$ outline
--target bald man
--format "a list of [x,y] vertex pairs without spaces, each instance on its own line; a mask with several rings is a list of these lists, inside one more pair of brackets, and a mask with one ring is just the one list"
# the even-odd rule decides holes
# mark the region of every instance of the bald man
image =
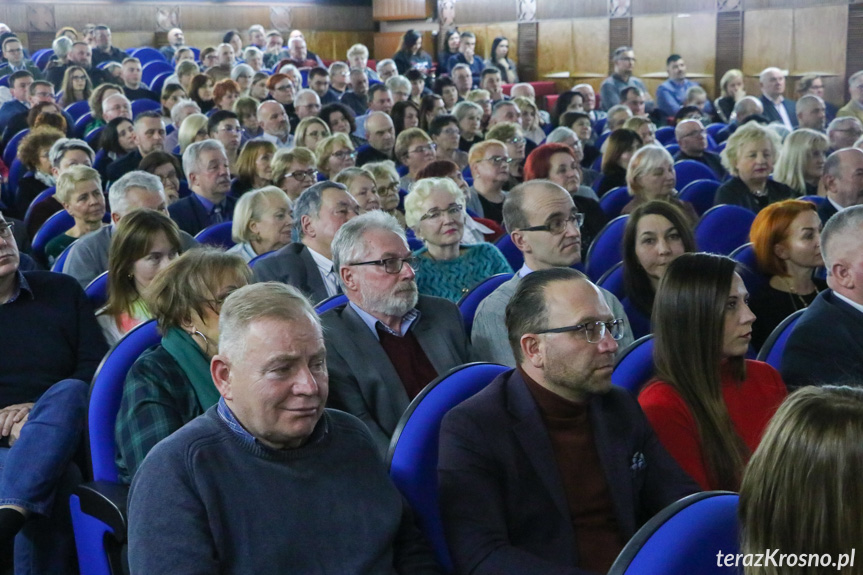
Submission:
[[799,128],[807,128],[818,131],[823,133],[825,129],[826,115],[826,107],[824,102],[819,96],[809,94],[802,96],[796,103],[796,111]]
[[700,120],[683,120],[675,127],[675,136],[680,148],[679,152],[674,156],[674,161],[691,160],[701,163],[709,167],[721,182],[726,175],[726,171],[723,166],[719,155],[708,151],[708,139],[706,131]]
[[822,180],[827,193],[827,200],[819,207],[818,212],[823,225],[835,214],[850,207],[863,204],[863,151],[856,148],[848,147],[832,153],[825,162]]

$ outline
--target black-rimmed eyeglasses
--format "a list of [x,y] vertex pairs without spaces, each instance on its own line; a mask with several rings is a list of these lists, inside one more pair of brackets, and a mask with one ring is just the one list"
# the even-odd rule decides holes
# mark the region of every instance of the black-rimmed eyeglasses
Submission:
[[394,257],[377,260],[361,262],[356,262],[348,264],[352,266],[371,265],[383,267],[385,272],[389,274],[399,274],[402,270],[405,263],[413,269],[416,267],[417,258],[413,256],[409,256],[407,257]]
[[576,325],[556,328],[552,328],[536,332],[536,334],[562,333],[569,332],[581,332],[589,343],[596,344],[600,342],[608,332],[615,341],[619,340],[624,336],[625,324],[625,319],[615,319],[607,322],[601,321],[597,321],[587,322]]
[[574,212],[567,218],[556,218],[543,225],[533,226],[525,228],[521,228],[519,231],[545,231],[556,235],[562,233],[566,228],[569,223],[574,223],[578,229],[583,225],[584,219],[584,214],[576,212]]

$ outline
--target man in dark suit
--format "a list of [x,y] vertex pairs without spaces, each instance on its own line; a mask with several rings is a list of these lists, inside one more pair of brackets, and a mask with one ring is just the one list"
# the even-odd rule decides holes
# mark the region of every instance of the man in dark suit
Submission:
[[235,200],[227,195],[230,189],[230,170],[227,156],[221,143],[215,140],[205,140],[189,145],[183,156],[183,167],[188,179],[190,189],[193,193],[169,206],[169,213],[180,229],[193,236],[205,228],[232,219]]
[[314,302],[318,302],[341,292],[338,281],[338,273],[333,265],[331,246],[334,237],[339,228],[359,213],[359,206],[343,185],[328,180],[314,185],[303,191],[294,204],[293,215],[294,232],[300,241],[289,244],[269,257],[257,263],[254,269],[254,277],[256,282],[277,281],[295,286]]
[[618,342],[624,329],[599,291],[582,273],[563,267],[536,271],[522,279],[506,311],[506,327],[518,367],[497,377],[486,389],[449,411],[441,426],[439,463],[440,504],[445,533],[457,573],[487,574],[549,573],[575,575],[607,572],[624,545],[645,521],[675,500],[699,490],[697,486],[665,451],[630,392],[610,385]]
[[134,121],[134,131],[136,136],[137,148],[107,166],[106,175],[108,181],[115,181],[127,173],[136,170],[144,157],[154,151],[164,151],[164,142],[166,135],[164,121],[160,113],[156,111],[147,111],[139,114]]
[[402,229],[393,217],[377,209],[361,215],[342,226],[333,241],[333,259],[342,288],[349,302],[322,315],[330,386],[329,406],[354,414],[366,424],[381,453],[385,454],[399,420],[412,399],[429,383],[452,368],[468,361],[468,346],[460,312],[454,304],[445,299],[418,295],[411,252]]
[[42,72],[34,63],[25,57],[25,53],[22,44],[18,38],[11,36],[2,41],[2,52],[5,63],[0,68],[0,77],[20,71],[26,71],[30,73],[34,79],[42,79]]
[[679,152],[673,158],[675,162],[686,160],[692,160],[703,164],[709,168],[721,182],[727,174],[718,154],[707,151],[708,144],[707,133],[700,120],[682,120],[675,128],[675,136],[680,148]]
[[46,75],[46,79],[52,83],[56,90],[60,90],[66,69],[70,66],[76,65],[82,67],[87,73],[94,88],[107,80],[104,72],[93,64],[93,57],[92,48],[85,42],[75,42],[67,57],[68,63],[65,65],[48,68]]
[[825,226],[821,235],[821,249],[827,272],[827,282],[830,289],[820,293],[800,318],[789,337],[782,358],[781,371],[783,379],[790,388],[812,385],[836,385],[850,382],[856,384],[863,380],[863,205],[844,209],[832,217]]
[[786,76],[783,71],[774,67],[768,67],[762,71],[759,78],[762,94],[760,99],[764,109],[764,115],[769,121],[784,124],[787,129],[792,130],[797,129],[796,101],[784,98]]
[[836,213],[852,206],[863,204],[863,151],[856,148],[846,148],[832,153],[825,163],[822,177],[824,186],[827,192],[826,200],[818,207],[818,213],[823,225]]

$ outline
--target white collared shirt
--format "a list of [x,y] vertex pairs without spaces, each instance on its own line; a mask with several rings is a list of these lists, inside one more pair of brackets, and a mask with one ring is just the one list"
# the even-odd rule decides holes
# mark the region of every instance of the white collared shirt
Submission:
[[268,141],[272,143],[279,149],[291,149],[295,147],[294,138],[293,134],[289,134],[286,140],[281,140],[277,137],[264,132],[257,139]]
[[333,266],[333,262],[310,247],[306,246],[317,266],[319,270],[327,291],[328,296],[333,296],[339,293],[339,289],[338,278]]

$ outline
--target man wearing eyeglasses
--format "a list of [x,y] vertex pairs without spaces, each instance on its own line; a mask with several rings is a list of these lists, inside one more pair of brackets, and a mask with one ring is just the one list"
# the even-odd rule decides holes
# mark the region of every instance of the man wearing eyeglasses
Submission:
[[164,121],[160,113],[156,111],[141,112],[135,119],[134,126],[137,148],[108,165],[105,172],[108,181],[115,181],[127,173],[136,170],[142,159],[151,152],[164,150],[165,128]]
[[625,321],[608,306],[604,294],[581,273],[563,266],[537,271],[522,279],[505,310],[507,340],[518,367],[500,375],[482,391],[451,410],[442,420],[438,466],[440,506],[444,529],[456,572],[478,574],[550,573],[576,575],[607,573],[625,544],[645,521],[674,501],[700,490],[661,446],[631,392],[611,385],[616,352],[624,333]]
[[718,154],[707,151],[708,144],[707,133],[700,120],[682,120],[675,128],[675,136],[680,148],[678,152],[674,157],[674,161],[692,160],[703,164],[710,168],[720,181],[724,180],[727,173]]
[[2,46],[2,51],[3,57],[6,61],[0,68],[0,77],[20,71],[26,71],[31,73],[34,79],[40,79],[43,77],[40,69],[31,61],[25,57],[24,49],[20,41],[15,36],[10,36],[3,41]]
[[612,107],[621,103],[621,91],[630,86],[639,88],[644,95],[647,112],[653,110],[653,102],[642,80],[633,75],[633,70],[636,60],[633,49],[627,46],[617,47],[612,56],[614,70],[613,74],[604,80],[600,87],[601,105],[603,110],[607,112]]
[[[560,186],[548,180],[533,180],[515,187],[509,194],[504,204],[504,222],[514,244],[524,254],[524,264],[509,281],[505,282],[479,304],[471,332],[472,344],[472,360],[477,361],[489,361],[512,367],[516,367],[516,359],[507,344],[504,311],[521,280],[535,271],[554,268],[568,268],[581,262],[581,237],[580,226],[583,221],[583,214],[579,214],[570,194]],[[599,288],[614,316],[624,320],[623,338],[619,341],[619,350],[625,349],[634,340],[623,306],[615,296],[606,290]]]
[[326,343],[330,390],[328,405],[355,415],[366,424],[381,454],[385,454],[400,417],[414,397],[430,382],[453,367],[468,362],[468,346],[460,313],[454,304],[442,298],[418,295],[412,254],[402,229],[394,217],[376,209],[356,217],[340,228],[333,241],[333,263],[339,274],[340,286],[350,301],[323,314],[321,318]]
[[334,266],[331,246],[337,231],[346,223],[359,214],[360,208],[356,201],[348,192],[344,185],[331,181],[324,181],[311,186],[300,194],[293,206],[294,235],[300,241],[291,243],[277,251],[271,256],[258,262],[253,271],[256,282],[275,281],[292,285],[297,288],[314,303],[318,302],[341,293],[337,270]]
[[219,110],[211,115],[207,125],[207,130],[210,138],[217,140],[224,146],[230,165],[234,169],[239,154],[243,132],[238,115],[229,110]]
[[39,271],[21,271],[19,253],[10,224],[0,214],[0,386],[0,557],[10,557],[15,539],[16,564],[33,573],[72,573],[76,567],[73,535],[67,526],[69,496],[80,479],[80,473],[73,463],[81,438],[86,416],[88,387],[107,346],[95,318],[93,307],[73,278],[65,275]]

